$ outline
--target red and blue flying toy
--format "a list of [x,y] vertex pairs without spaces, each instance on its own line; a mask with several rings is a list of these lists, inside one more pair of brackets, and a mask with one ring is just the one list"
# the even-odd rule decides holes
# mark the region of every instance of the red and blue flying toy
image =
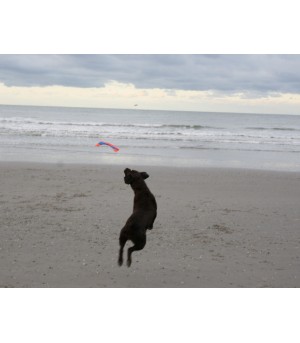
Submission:
[[118,152],[120,149],[114,145],[110,143],[102,141],[101,141],[94,146],[98,146],[97,147],[103,146],[107,146],[111,147],[114,151],[114,152]]

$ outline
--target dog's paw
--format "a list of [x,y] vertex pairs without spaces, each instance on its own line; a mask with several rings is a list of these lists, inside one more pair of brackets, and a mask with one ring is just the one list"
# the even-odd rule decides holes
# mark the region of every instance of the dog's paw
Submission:
[[130,267],[132,262],[131,259],[128,259],[127,262],[127,267]]
[[118,261],[118,265],[121,266],[123,265],[123,259],[119,259]]

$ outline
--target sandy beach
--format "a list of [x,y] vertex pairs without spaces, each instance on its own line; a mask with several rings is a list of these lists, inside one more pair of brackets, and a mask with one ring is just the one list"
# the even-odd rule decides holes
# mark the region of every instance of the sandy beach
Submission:
[[[98,165],[67,165],[0,162],[1,183],[0,206],[1,216],[0,239],[0,287],[300,287],[300,173],[257,171],[237,169],[181,168]],[[119,232],[132,210],[133,192],[123,181],[123,169],[127,167],[146,170],[151,177],[146,181],[157,200],[158,214],[153,230],[148,232],[146,246],[142,251],[134,253],[131,269],[117,264]]]

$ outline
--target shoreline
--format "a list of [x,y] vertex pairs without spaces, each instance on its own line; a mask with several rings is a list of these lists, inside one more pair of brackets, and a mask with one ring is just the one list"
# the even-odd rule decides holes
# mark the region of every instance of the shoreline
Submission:
[[193,172],[202,171],[212,171],[241,172],[260,173],[293,174],[299,174],[300,176],[300,171],[294,170],[265,169],[261,168],[240,167],[214,166],[204,165],[200,166],[190,165],[179,165],[181,164],[173,165],[153,165],[141,162],[142,163],[127,163],[123,162],[119,163],[113,163],[105,162],[101,163],[73,162],[56,162],[38,161],[6,160],[0,160],[0,167],[5,165],[10,166],[31,167],[59,168],[83,168],[87,167],[96,168],[110,168],[117,169],[123,171],[122,167],[123,168],[130,167],[133,169],[149,168],[153,170],[157,169],[158,170],[162,169],[165,170],[169,169],[195,171]]
[[3,187],[0,197],[1,224],[0,239],[0,287],[200,287],[300,287],[299,220],[300,172],[239,169],[235,168],[140,166],[125,165],[139,170],[144,167],[151,177],[145,181],[158,201],[158,216],[153,229],[147,233],[147,244],[142,251],[134,253],[132,267],[118,267],[117,262],[119,232],[132,211],[133,191],[123,182],[123,165],[60,164],[29,162],[0,162],[0,173]]

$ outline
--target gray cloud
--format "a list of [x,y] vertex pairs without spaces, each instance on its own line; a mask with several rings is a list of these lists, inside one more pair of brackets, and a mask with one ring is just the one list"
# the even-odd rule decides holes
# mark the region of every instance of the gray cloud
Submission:
[[172,90],[178,89],[191,90],[213,90],[221,92],[240,92],[262,94],[273,92],[287,92],[300,93],[300,55],[0,55],[0,81],[9,86],[37,86],[58,85],[80,87],[101,87],[107,82],[113,80],[128,83],[132,83],[139,88],[160,88]]

